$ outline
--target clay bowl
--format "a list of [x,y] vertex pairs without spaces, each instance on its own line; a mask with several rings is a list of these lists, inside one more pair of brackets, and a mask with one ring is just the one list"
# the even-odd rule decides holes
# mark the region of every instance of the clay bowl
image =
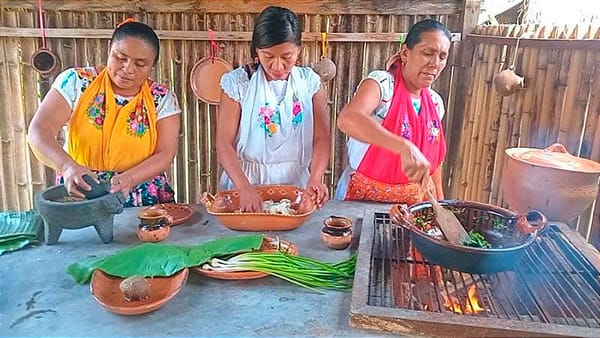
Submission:
[[510,208],[521,214],[533,208],[541,211],[549,220],[564,222],[572,220],[583,213],[596,199],[598,192],[598,180],[600,176],[600,163],[569,154],[564,146],[557,143],[545,149],[525,148],[511,148],[505,150],[507,158],[503,173],[501,184],[505,198]]
[[165,239],[169,236],[171,224],[173,223],[173,219],[165,209],[156,209],[147,208],[142,210],[138,213],[138,217],[140,220],[137,231],[137,235],[140,240],[144,242],[159,242]]
[[196,212],[194,208],[188,204],[174,203],[163,203],[161,204],[156,204],[145,209],[149,210],[156,209],[160,209],[164,210],[173,218],[173,222],[171,225],[171,227],[179,225],[184,223],[188,221],[194,214]]
[[329,216],[324,222],[324,226],[322,227],[320,237],[324,244],[331,249],[341,250],[346,248],[352,243],[352,220],[346,217],[334,216]]
[[[221,223],[226,227],[233,230],[248,231],[284,231],[296,229],[316,210],[316,205],[309,199],[303,200],[299,203],[293,205],[297,213],[294,215],[287,215],[263,213],[242,213],[238,211],[239,207],[239,193],[235,190],[223,190],[213,196],[208,193],[203,193],[200,201],[206,208],[208,213],[212,215]],[[287,199],[291,201],[296,201],[299,195],[303,195],[303,190],[296,186],[288,185],[265,185],[256,187],[259,194],[264,200],[272,200],[276,202],[282,199]]]
[[[268,274],[262,272],[256,271],[223,272],[215,271],[204,269],[201,266],[191,267],[197,273],[206,277],[225,280],[239,280],[256,279],[268,276]],[[280,251],[292,255],[298,255],[298,247],[294,244],[287,241],[272,237],[265,236],[261,248],[257,251],[266,252],[273,252]]]
[[93,273],[90,285],[91,291],[93,296],[97,302],[109,311],[119,314],[128,315],[136,315],[150,312],[158,309],[163,306],[178,293],[187,280],[189,270],[186,268],[169,277],[151,277],[147,278],[150,290],[150,295],[147,299],[136,301],[127,301],[124,296],[119,287],[124,278],[117,277],[107,274],[101,270],[97,269]]

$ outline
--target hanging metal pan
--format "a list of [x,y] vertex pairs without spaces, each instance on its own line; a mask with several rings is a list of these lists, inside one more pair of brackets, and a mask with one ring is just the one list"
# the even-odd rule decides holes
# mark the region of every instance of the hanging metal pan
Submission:
[[226,61],[218,57],[206,57],[197,62],[192,69],[190,76],[191,87],[194,93],[200,100],[209,104],[219,104],[221,91],[220,86],[220,80],[223,75],[224,74],[232,70],[232,66]]

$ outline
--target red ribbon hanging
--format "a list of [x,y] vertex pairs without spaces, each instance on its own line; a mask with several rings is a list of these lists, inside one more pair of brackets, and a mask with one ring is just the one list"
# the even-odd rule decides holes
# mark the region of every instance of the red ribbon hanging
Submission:
[[209,34],[210,46],[210,59],[213,63],[216,56],[216,50],[221,49],[220,45],[218,44],[214,38],[214,31],[209,29],[208,34]]
[[42,43],[42,48],[46,49],[46,39],[44,23],[43,9],[42,4],[42,0],[38,0],[38,7],[39,21],[39,25],[41,33]]

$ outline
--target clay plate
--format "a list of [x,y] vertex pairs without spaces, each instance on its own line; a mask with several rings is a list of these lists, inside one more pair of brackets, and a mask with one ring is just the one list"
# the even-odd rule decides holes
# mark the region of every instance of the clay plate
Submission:
[[[199,274],[207,277],[225,280],[241,280],[256,279],[268,276],[268,274],[262,272],[254,271],[226,272],[219,272],[203,269],[199,266],[190,268]],[[277,251],[277,239],[266,236],[259,251],[264,252],[273,252]],[[280,250],[286,253],[293,255],[298,255],[298,249],[296,245],[281,239],[280,241],[282,245],[287,246],[287,250]]]
[[[213,196],[205,192],[199,201],[205,206],[208,213],[212,215],[221,223],[226,227],[233,230],[261,232],[264,231],[284,231],[296,229],[316,210],[316,205],[309,199],[303,200],[297,206],[296,215],[287,215],[263,213],[244,213],[236,212],[239,208],[239,192],[236,190],[222,190]],[[291,201],[296,201],[298,195],[303,193],[303,189],[292,185],[264,185],[256,187],[258,194],[265,200],[279,201],[282,199],[287,199]]]
[[184,223],[192,217],[195,212],[194,208],[188,204],[174,203],[164,203],[162,204],[158,204],[151,206],[145,209],[162,209],[167,211],[169,215],[173,218],[173,222],[170,226],[175,226]]
[[188,277],[189,270],[186,268],[169,277],[161,277],[147,278],[150,289],[150,298],[143,300],[130,302],[126,301],[119,287],[124,278],[117,277],[107,274],[101,270],[97,269],[93,273],[90,285],[92,294],[98,303],[108,310],[117,314],[132,315],[147,313],[158,309],[164,305],[178,293]]
[[232,69],[232,66],[226,61],[218,57],[205,57],[194,65],[190,75],[191,88],[197,97],[204,102],[211,104],[219,104],[221,91],[220,82],[221,77]]

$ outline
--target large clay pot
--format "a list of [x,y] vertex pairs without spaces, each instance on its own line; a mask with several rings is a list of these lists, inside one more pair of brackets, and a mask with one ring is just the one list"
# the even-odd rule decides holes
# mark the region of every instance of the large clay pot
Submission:
[[545,149],[525,148],[510,148],[505,150],[507,161],[503,171],[502,186],[504,197],[511,208],[519,213],[524,213],[532,209],[536,209],[544,213],[549,220],[565,222],[574,219],[593,203],[598,193],[598,180],[600,176],[600,163],[569,154],[564,146],[560,144],[554,144]]

